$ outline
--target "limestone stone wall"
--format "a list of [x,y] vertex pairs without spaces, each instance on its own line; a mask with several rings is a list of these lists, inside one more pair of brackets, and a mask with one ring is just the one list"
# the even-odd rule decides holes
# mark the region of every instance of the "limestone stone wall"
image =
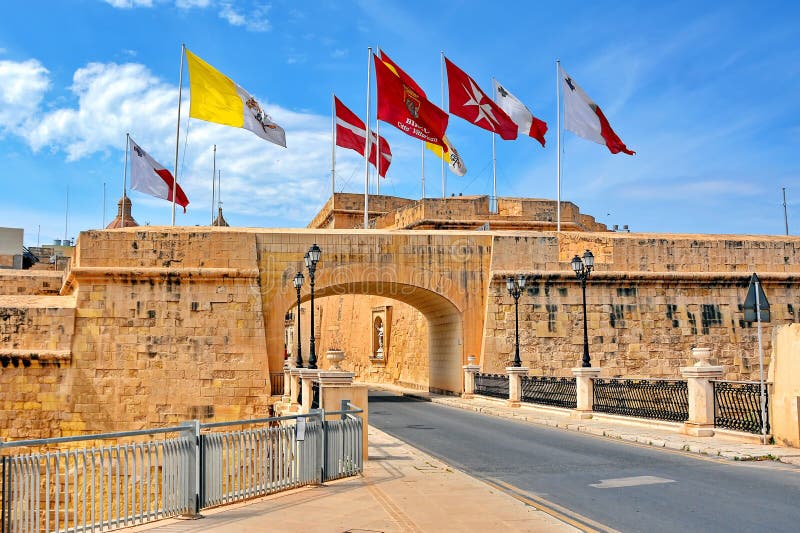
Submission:
[[0,295],[57,295],[61,287],[64,277],[63,272],[50,271],[12,270],[0,270]]
[[577,234],[495,237],[492,262],[494,278],[487,306],[483,367],[488,371],[499,371],[514,354],[514,302],[503,286],[506,275],[522,272],[529,276],[530,286],[520,299],[520,338],[522,363],[541,375],[566,375],[582,356],[583,324],[580,286],[569,265],[570,258],[591,248],[597,266],[589,280],[587,290],[587,318],[592,362],[607,376],[679,377],[679,367],[689,365],[692,345],[712,346],[718,364],[725,366],[725,379],[754,379],[758,372],[757,341],[753,325],[743,321],[740,305],[744,302],[750,273],[758,272],[772,307],[773,323],[765,325],[765,339],[769,339],[772,325],[798,322],[797,290],[800,279],[800,240],[776,237],[667,235],[654,237],[612,233],[606,234]]
[[[325,353],[332,347],[344,349],[347,357],[341,364],[342,369],[356,373],[356,380],[372,383],[392,383],[427,390],[429,383],[428,339],[427,321],[423,314],[413,307],[399,301],[375,296],[339,295],[315,300],[315,322],[318,334],[317,347],[319,368],[329,368]],[[374,309],[391,306],[391,323],[386,326],[387,333],[385,358],[382,362],[370,359],[373,355],[371,341],[372,313]],[[310,322],[309,302],[302,305],[301,324],[304,360],[308,361]],[[289,351],[295,356],[296,348],[292,345]]]

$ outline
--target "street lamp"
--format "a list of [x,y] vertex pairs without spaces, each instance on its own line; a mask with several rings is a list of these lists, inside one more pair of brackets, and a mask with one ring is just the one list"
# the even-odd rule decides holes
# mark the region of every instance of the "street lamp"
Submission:
[[582,361],[582,367],[591,367],[589,351],[587,324],[586,295],[586,281],[592,271],[594,264],[594,257],[590,250],[586,250],[582,259],[577,255],[571,260],[571,266],[581,283],[583,308],[584,340],[584,351]]
[[304,258],[305,264],[309,272],[310,278],[310,302],[311,306],[310,325],[311,331],[310,340],[309,369],[317,369],[317,359],[315,349],[315,333],[314,302],[315,270],[321,255],[321,250],[315,242],[309,249]]
[[300,312],[301,298],[300,293],[304,280],[303,273],[298,271],[293,279],[293,285],[297,292],[297,313],[296,317],[297,339],[297,350],[296,367],[301,369],[303,364],[301,348],[300,317]]
[[519,351],[519,338],[518,315],[518,301],[521,294],[525,287],[526,279],[524,275],[520,274],[515,278],[509,276],[506,281],[506,286],[509,293],[514,299],[515,305],[515,358],[512,366],[517,367],[522,367]]

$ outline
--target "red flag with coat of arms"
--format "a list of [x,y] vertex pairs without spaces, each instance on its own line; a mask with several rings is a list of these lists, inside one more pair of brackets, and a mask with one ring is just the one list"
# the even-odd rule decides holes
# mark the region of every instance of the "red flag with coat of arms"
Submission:
[[385,63],[381,59],[374,61],[376,75],[378,118],[396,127],[408,135],[437,145],[444,146],[443,138],[448,124],[449,115],[443,111],[410,86]]

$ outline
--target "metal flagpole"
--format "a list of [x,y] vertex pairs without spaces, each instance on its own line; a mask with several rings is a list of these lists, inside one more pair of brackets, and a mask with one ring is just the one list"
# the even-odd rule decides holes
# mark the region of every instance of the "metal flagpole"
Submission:
[[[445,71],[444,52],[440,50],[441,62],[441,94],[442,110],[446,109],[445,108],[445,100],[444,81]],[[446,183],[445,170],[444,151],[444,147],[441,147],[442,151],[441,164],[442,192],[442,198],[446,198]]]
[[66,196],[65,219],[65,224],[64,243],[68,242],[67,238],[68,232],[68,225],[69,203],[69,185],[67,185],[66,192]]
[[[367,131],[365,135],[365,193],[364,204],[364,230],[369,229],[368,205],[369,203],[369,167],[370,139],[369,131]],[[372,56],[372,48],[368,46],[368,69],[367,73],[366,110],[366,119],[365,124],[368,126],[370,122],[370,72]]]
[[179,137],[180,129],[181,110],[182,90],[182,81],[183,65],[185,53],[185,44],[182,43],[181,48],[181,58],[180,63],[179,86],[178,111],[178,117],[176,131],[176,137],[175,160],[173,180],[172,203],[172,210],[171,225],[175,226],[175,210],[177,190],[178,172]]
[[[376,153],[376,194],[380,196],[380,187],[381,173],[380,175],[381,165],[380,140],[379,131],[379,121],[377,117],[377,111],[376,114],[376,147],[375,145]],[[369,131],[369,127],[367,127],[366,134],[371,136],[371,132]],[[380,51],[378,47],[376,47],[376,51]],[[366,157],[368,158],[369,154],[367,152]],[[367,126],[370,124],[367,121]]]
[[122,218],[122,227],[125,228],[125,217],[124,219],[125,206],[126,192],[127,186],[126,182],[127,176],[127,167],[129,148],[130,142],[129,137],[129,133],[126,133],[125,161],[124,165],[123,178],[123,185],[122,208],[121,216]]
[[560,232],[561,224],[561,207],[560,203],[561,193],[561,115],[560,92],[561,85],[560,64],[560,60],[556,60],[557,74],[556,78],[557,98],[557,232]]
[[[497,191],[496,168],[496,134],[492,131],[492,156],[493,178],[493,187],[492,198],[490,204],[490,212],[494,214],[497,210]],[[496,89],[493,89],[493,99],[496,103]],[[492,84],[493,88],[496,86],[494,77],[492,80]]]
[[758,277],[754,275],[756,313],[759,350],[760,382],[760,391],[761,419],[762,425],[761,429],[762,437],[762,444],[766,444],[766,400],[765,393],[764,370],[761,319],[760,297],[759,294],[760,290]]
[[332,135],[331,166],[331,170],[332,202],[335,194],[335,156],[336,134],[336,125],[335,96],[332,92]]
[[785,233],[787,236],[789,235],[788,222],[787,206],[786,201],[786,187],[782,187],[783,199],[784,216],[785,226]]
[[216,163],[215,165],[216,159],[216,143],[213,146],[213,153],[212,176],[212,190],[211,213],[211,220],[210,224],[213,226],[214,217],[215,197],[215,193]]
[[221,170],[218,170],[217,173],[218,182],[217,183],[217,196],[218,206],[220,209],[222,204],[221,199]]
[[421,141],[421,169],[422,199],[426,198],[425,197],[425,150],[426,146],[425,145],[425,141]]
[[102,214],[102,218],[101,229],[105,229],[106,209],[106,183],[104,180],[103,185],[103,199]]

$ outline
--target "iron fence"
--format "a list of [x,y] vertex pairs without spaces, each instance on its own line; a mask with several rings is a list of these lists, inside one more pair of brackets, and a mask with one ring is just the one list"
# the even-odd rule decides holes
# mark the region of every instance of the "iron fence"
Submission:
[[509,379],[507,374],[499,374],[477,373],[475,376],[475,394],[507,399],[509,396]]
[[[760,382],[724,381],[712,381],[714,389],[714,426],[716,427],[760,434],[762,430],[762,419],[760,393]],[[770,432],[768,404],[769,393],[765,383],[765,391],[766,433]]]
[[550,377],[522,376],[521,381],[522,390],[521,399],[524,402],[576,409],[577,405],[576,378],[558,377]]
[[[204,424],[194,421],[175,427],[116,433],[0,443],[0,530],[4,533],[107,531],[183,514],[195,514],[206,507],[228,503],[322,481],[356,474],[362,471],[363,427],[359,409],[347,403],[340,411],[326,413],[320,410],[300,415]],[[99,441],[117,440],[116,444],[81,447],[81,441]],[[341,415],[341,420],[324,420],[329,415]],[[51,450],[58,444],[64,444],[67,449]],[[136,442],[119,442],[136,437]],[[19,453],[7,453],[19,447]],[[235,431],[231,426],[245,427]]]
[[282,372],[270,372],[270,386],[271,390],[270,394],[273,396],[281,396],[284,392],[284,384],[285,374]]
[[682,380],[638,379],[598,379],[593,379],[594,411],[639,417],[672,421],[686,421],[688,417],[688,389],[687,382]]

